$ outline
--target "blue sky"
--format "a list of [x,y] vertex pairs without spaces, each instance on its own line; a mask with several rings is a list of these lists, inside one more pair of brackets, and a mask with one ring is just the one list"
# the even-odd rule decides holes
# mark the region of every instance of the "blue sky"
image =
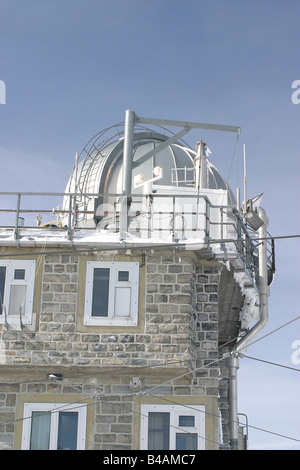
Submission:
[[[74,156],[96,132],[124,120],[125,109],[132,109],[140,116],[214,123],[240,125],[242,130],[232,167],[235,136],[224,134],[191,132],[186,139],[193,148],[200,138],[205,139],[212,152],[211,160],[229,181],[234,191],[238,183],[242,188],[242,145],[246,144],[247,166],[247,193],[250,198],[263,191],[263,205],[270,219],[269,231],[274,236],[298,235],[300,231],[299,216],[300,104],[292,104],[292,82],[300,79],[300,4],[299,0],[65,0],[0,0],[0,79],[6,83],[6,105],[0,105],[0,155],[2,167],[2,191],[63,191],[74,163]],[[240,361],[239,380],[239,412],[247,414],[251,426],[300,439],[299,383],[298,372],[245,358]],[[276,277],[271,289],[269,312],[270,320],[264,335],[299,316],[299,238],[276,240]],[[292,343],[300,338],[299,320],[254,344],[246,353],[250,356],[296,368],[300,366],[292,362]],[[249,434],[251,448],[281,449],[300,448],[300,443],[251,428]]]

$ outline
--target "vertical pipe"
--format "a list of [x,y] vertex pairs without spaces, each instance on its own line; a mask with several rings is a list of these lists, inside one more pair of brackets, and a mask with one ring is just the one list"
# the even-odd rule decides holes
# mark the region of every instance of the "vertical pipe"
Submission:
[[124,138],[123,161],[123,173],[122,188],[121,207],[120,230],[120,235],[121,239],[124,239],[125,233],[128,229],[128,204],[130,204],[129,197],[131,193],[132,175],[133,148],[134,134],[134,129],[135,121],[136,117],[134,111],[130,110],[126,110],[125,117]]
[[71,240],[72,238],[72,232],[73,234],[72,225],[72,201],[73,199],[71,194],[69,197],[69,201],[68,218],[68,232],[67,230],[68,236],[68,240]]
[[195,182],[197,189],[197,201],[196,214],[195,229],[197,233],[198,227],[198,223],[199,203],[199,198],[201,186],[201,180],[200,176],[201,172],[201,166],[202,160],[201,162],[202,146],[202,141],[198,141],[200,142],[197,142],[197,153],[196,157],[194,161],[195,169]]
[[200,168],[200,188],[203,189],[207,188],[208,187],[207,182],[207,159],[205,149],[205,143],[203,143],[201,147],[200,157],[201,161]]
[[237,187],[237,210],[240,211],[240,189],[241,188]]
[[262,240],[259,246],[259,280],[258,284],[259,294],[259,320],[236,344],[233,349],[229,358],[229,398],[230,420],[230,436],[231,446],[232,450],[237,444],[238,430],[237,397],[237,364],[239,352],[248,346],[249,344],[266,325],[268,321],[268,298],[269,294],[268,279],[267,252],[267,243],[266,238],[268,223],[268,219],[264,210],[259,206],[258,211],[259,217],[263,220],[264,224],[259,229],[259,238]]
[[77,180],[78,176],[78,154],[76,151],[75,158],[75,180],[74,191],[75,195],[73,201],[73,221],[72,225],[73,227],[77,227],[77,217],[78,219],[77,210],[77,190],[78,184]]
[[132,193],[131,192],[132,170],[133,150],[134,131],[135,119],[135,115],[134,111],[130,110],[126,110],[125,117],[124,139],[123,162],[123,180],[122,193],[127,196]]
[[245,143],[243,147],[244,151],[244,216],[246,213],[246,206],[247,200],[246,187],[247,183],[246,170],[246,158],[245,147]]
[[230,405],[229,410],[229,420],[230,450],[238,450],[238,416],[237,393],[237,371],[239,367],[237,355],[231,355],[229,358],[229,401]]

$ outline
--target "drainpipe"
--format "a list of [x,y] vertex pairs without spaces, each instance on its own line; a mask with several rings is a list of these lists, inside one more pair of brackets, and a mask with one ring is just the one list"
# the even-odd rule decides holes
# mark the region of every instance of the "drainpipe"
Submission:
[[229,371],[229,387],[228,391],[229,395],[229,444],[231,450],[238,450],[238,417],[237,394],[237,371],[239,367],[239,360],[237,355],[234,354],[229,357],[228,369]]
[[123,169],[122,192],[121,202],[120,235],[121,240],[124,240],[125,234],[128,230],[128,208],[131,202],[130,199],[132,180],[133,147],[134,137],[134,129],[136,117],[135,112],[131,110],[126,110],[125,115],[124,137],[123,158]]
[[232,450],[238,450],[238,421],[237,398],[237,379],[238,361],[239,353],[249,345],[249,344],[266,325],[268,321],[268,299],[269,293],[267,263],[267,241],[266,239],[268,223],[268,219],[265,212],[262,208],[258,208],[258,216],[263,220],[264,224],[259,228],[258,232],[260,240],[259,249],[259,278],[258,282],[259,298],[259,320],[236,344],[230,354],[229,359],[229,421],[230,445]]

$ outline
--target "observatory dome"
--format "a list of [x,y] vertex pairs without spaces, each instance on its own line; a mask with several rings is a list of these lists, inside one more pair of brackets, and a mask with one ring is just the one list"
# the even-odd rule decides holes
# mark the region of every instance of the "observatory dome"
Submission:
[[[113,136],[105,139],[102,132],[90,141],[82,151],[66,187],[66,193],[74,192],[93,195],[87,200],[85,196],[80,201],[85,200],[85,205],[89,211],[94,212],[97,206],[106,203],[113,203],[116,199],[116,195],[120,195],[122,191],[123,149],[124,137],[122,133],[116,132]],[[158,167],[162,170],[160,180],[154,181],[152,187],[155,192],[161,187],[169,187],[172,194],[172,188],[191,188],[196,187],[195,163],[196,151],[191,149],[188,145],[181,141],[169,144],[157,153],[153,150],[167,140],[169,136],[152,130],[145,129],[135,133],[133,144],[132,194],[139,194],[143,191],[134,185],[135,177],[142,174],[145,181],[152,179],[154,169]],[[234,205],[235,199],[227,183],[215,166],[207,158],[207,189],[220,189],[228,191],[228,203]],[[149,157],[138,161],[142,157],[151,152]]]

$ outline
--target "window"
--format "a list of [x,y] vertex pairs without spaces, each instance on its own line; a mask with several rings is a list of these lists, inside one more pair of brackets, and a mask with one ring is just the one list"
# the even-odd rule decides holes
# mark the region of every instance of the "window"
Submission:
[[127,262],[88,262],[86,274],[86,291],[84,321],[85,325],[118,325],[122,326],[131,325],[137,325],[138,301],[138,295],[139,263]]
[[0,323],[15,323],[20,321],[25,324],[31,323],[32,319],[35,269],[35,260],[1,260],[0,265]]
[[205,450],[205,407],[197,405],[142,405],[141,410],[141,439],[140,448],[143,450]]
[[87,410],[86,405],[71,405],[59,403],[25,403],[24,410],[24,416],[22,438],[22,450],[85,450],[86,420],[86,416]]

